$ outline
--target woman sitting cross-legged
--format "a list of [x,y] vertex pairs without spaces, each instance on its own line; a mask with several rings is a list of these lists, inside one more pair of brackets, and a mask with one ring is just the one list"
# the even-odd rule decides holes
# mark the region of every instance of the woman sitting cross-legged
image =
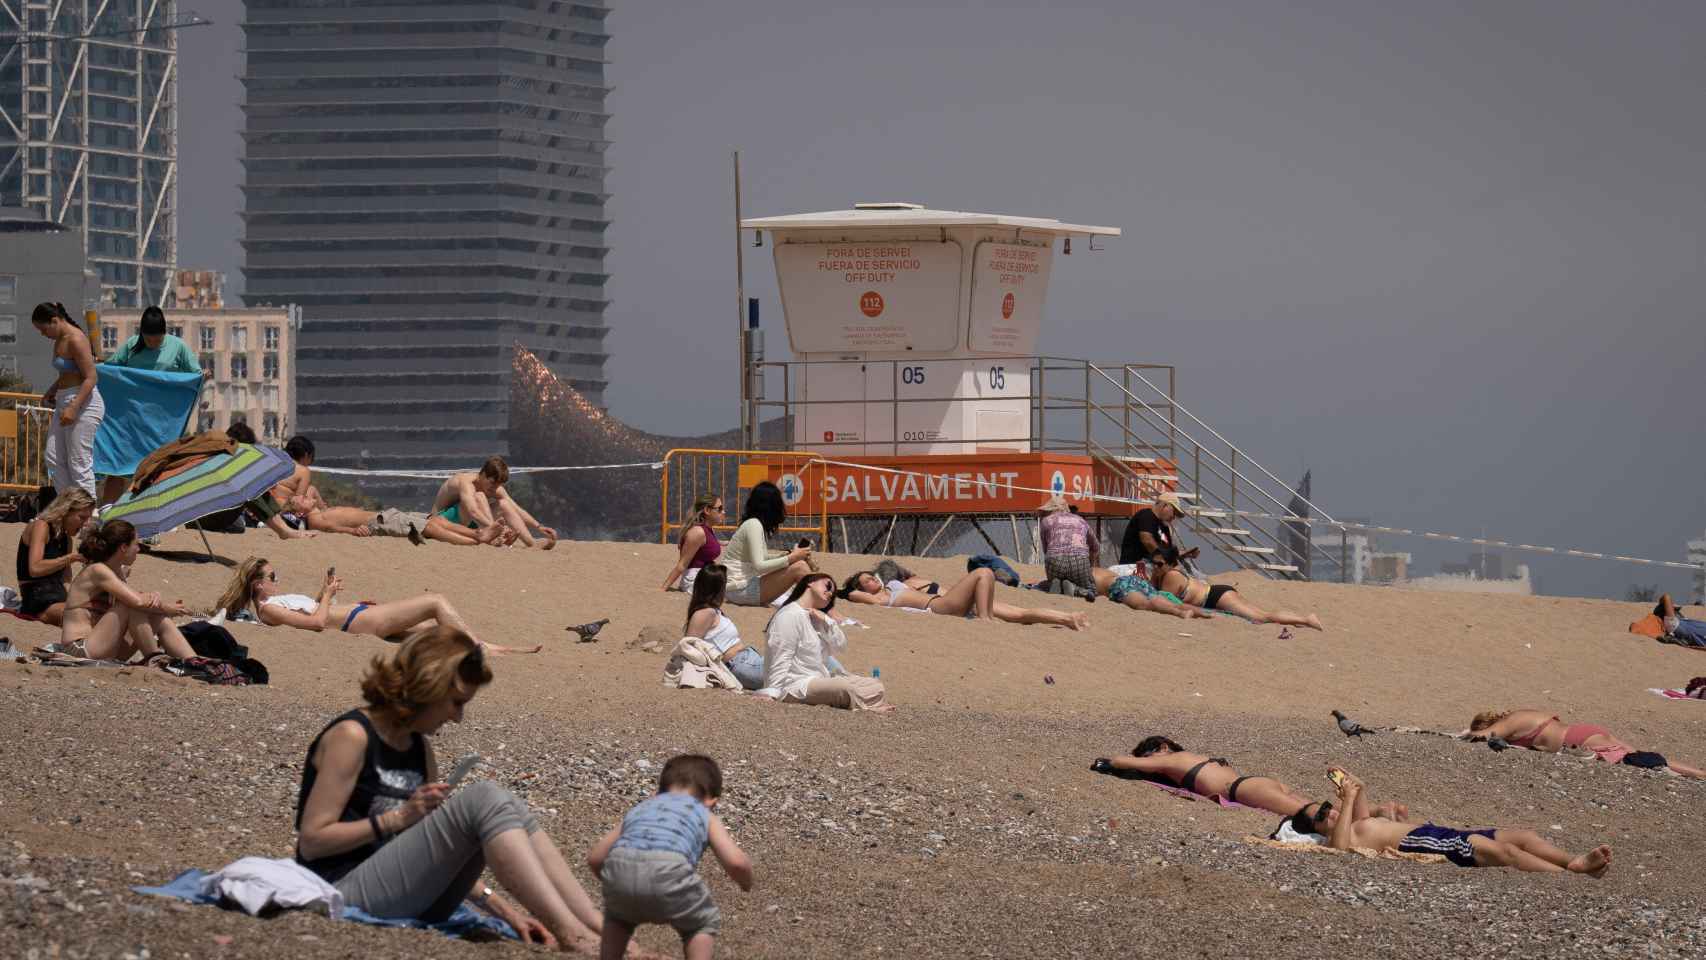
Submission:
[[967,616],[975,613],[977,620],[999,620],[1019,624],[1049,624],[1080,631],[1088,627],[1088,616],[1082,613],[1071,614],[1047,608],[1023,608],[993,600],[995,582],[993,572],[987,568],[980,568],[969,572],[952,586],[945,589],[915,576],[909,583],[896,580],[883,584],[871,570],[854,573],[844,581],[838,595],[852,602],[919,610],[950,616]]
[[693,581],[684,634],[703,639],[718,649],[721,660],[748,691],[764,687],[764,657],[740,638],[737,628],[722,611],[728,570],[721,564],[713,562],[700,567]]
[[766,629],[765,686],[782,691],[782,702],[824,705],[883,713],[894,711],[894,705],[886,703],[884,685],[877,679],[847,674],[833,658],[845,650],[847,639],[829,613],[835,598],[833,579],[824,573],[809,574],[795,585],[782,609],[774,615]]
[[[427,738],[448,722],[462,723],[465,707],[493,677],[480,646],[462,630],[443,623],[404,642],[393,657],[374,657],[360,684],[365,705],[335,717],[309,745],[296,806],[296,860],[338,888],[348,903],[378,917],[441,922],[467,900],[510,923],[525,939],[591,953],[597,951],[603,918],[527,805],[493,781],[479,781],[455,789],[440,780],[437,758]],[[487,866],[527,913],[477,882]]]
[[19,540],[17,555],[17,573],[22,601],[19,612],[53,626],[61,625],[73,565],[84,561],[73,548],[73,542],[95,511],[94,499],[78,486],[58,495],[26,528]]
[[[366,634],[397,642],[414,629],[446,624],[473,635],[458,612],[441,594],[427,593],[405,600],[386,602],[363,601],[352,604],[332,602],[343,582],[329,571],[316,597],[281,592],[275,571],[265,558],[251,557],[239,565],[217,607],[231,617],[247,609],[262,623],[269,626],[290,626],[317,632],[335,628],[347,633]],[[495,645],[476,640],[489,654],[537,653],[543,645],[525,649]]]
[[125,580],[140,551],[134,526],[123,520],[114,520],[83,537],[78,552],[87,564],[68,587],[61,628],[61,646],[66,652],[91,658],[126,661],[139,652],[151,658],[162,653],[181,660],[196,656],[193,649],[169,617],[186,615],[190,612],[181,600],[165,604],[158,593],[138,594]]

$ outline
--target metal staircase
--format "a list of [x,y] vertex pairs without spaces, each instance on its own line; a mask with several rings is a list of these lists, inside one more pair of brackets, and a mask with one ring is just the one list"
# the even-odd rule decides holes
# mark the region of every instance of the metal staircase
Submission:
[[1037,357],[1032,368],[1033,435],[1038,449],[1086,453],[1125,481],[1128,494],[1146,501],[1163,492],[1173,491],[1188,507],[1181,521],[1195,540],[1221,554],[1236,567],[1283,579],[1341,579],[1341,559],[1313,544],[1305,530],[1302,554],[1295,553],[1287,542],[1284,518],[1293,516],[1293,501],[1317,519],[1333,519],[1181,405],[1174,398],[1174,370],[1170,366],[1143,364],[1100,365],[1084,360]]

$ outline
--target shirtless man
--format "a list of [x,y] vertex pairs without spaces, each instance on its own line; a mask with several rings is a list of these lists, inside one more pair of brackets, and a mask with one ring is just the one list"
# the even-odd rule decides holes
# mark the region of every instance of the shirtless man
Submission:
[[1443,855],[1459,867],[1510,867],[1529,872],[1571,872],[1601,878],[1612,862],[1612,848],[1604,844],[1576,857],[1546,841],[1533,831],[1498,828],[1460,830],[1368,813],[1362,803],[1363,783],[1341,768],[1331,768],[1338,785],[1338,804],[1313,802],[1295,815],[1292,826],[1300,833],[1325,833],[1329,845],[1337,849],[1368,848]]
[[458,473],[447,478],[436,494],[428,524],[422,532],[424,536],[459,545],[520,542],[525,547],[536,546],[533,531],[545,540],[543,549],[552,549],[559,538],[556,531],[539,523],[512,498],[505,487],[509,478],[509,470],[503,458],[495,456],[488,459],[477,472]]
[[[1312,801],[1277,779],[1263,776],[1242,776],[1224,760],[1186,751],[1179,745],[1165,736],[1150,736],[1141,741],[1129,757],[1099,758],[1090,766],[1093,771],[1129,779],[1144,779],[1167,784],[1210,798],[1223,797],[1227,800],[1290,817],[1311,805]],[[1401,818],[1408,815],[1407,806],[1388,801],[1378,809],[1385,815]]]
[[311,468],[316,458],[314,443],[306,436],[298,435],[289,439],[284,448],[296,465],[291,475],[274,486],[271,496],[285,511],[283,522],[287,524],[299,524],[310,530],[364,537],[375,534],[379,511],[353,506],[330,506],[312,483]]

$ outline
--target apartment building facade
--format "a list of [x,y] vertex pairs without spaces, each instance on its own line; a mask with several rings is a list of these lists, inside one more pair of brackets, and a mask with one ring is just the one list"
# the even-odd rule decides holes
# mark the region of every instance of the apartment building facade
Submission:
[[[294,352],[300,323],[300,309],[290,306],[278,308],[226,309],[191,308],[166,310],[168,333],[182,338],[198,356],[205,379],[193,426],[193,430],[222,430],[237,421],[248,423],[262,443],[279,444],[299,430],[297,426]],[[100,354],[109,355],[136,332],[141,313],[127,311],[123,316],[108,312],[99,323]]]

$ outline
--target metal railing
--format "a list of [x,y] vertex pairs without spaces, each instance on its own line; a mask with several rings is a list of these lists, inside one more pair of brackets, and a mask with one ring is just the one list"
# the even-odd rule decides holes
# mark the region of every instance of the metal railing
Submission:
[[53,410],[40,406],[40,394],[13,392],[0,392],[0,491],[34,492],[48,482],[45,460],[46,442]]
[[[1081,359],[1040,356],[978,357],[978,367],[987,367],[991,386],[999,370],[1028,370],[1030,384],[1023,390],[979,398],[919,392],[914,381],[909,395],[903,396],[906,372],[933,362],[928,360],[780,361],[762,363],[766,384],[779,381],[781,399],[754,402],[760,418],[781,416],[785,434],[770,441],[780,449],[793,445],[796,424],[812,425],[814,408],[861,405],[885,418],[888,436],[874,441],[860,430],[847,439],[811,436],[812,447],[830,455],[856,447],[856,453],[900,456],[925,452],[956,442],[967,450],[1010,449],[1077,454],[1099,462],[1141,500],[1169,490],[1191,502],[1184,522],[1191,532],[1238,567],[1289,578],[1341,579],[1346,560],[1312,542],[1304,525],[1302,555],[1295,554],[1287,542],[1285,521],[1295,500],[1320,519],[1333,519],[1176,400],[1177,374],[1172,365],[1145,363],[1100,364]],[[908,407],[990,401],[1022,403],[1030,413],[1025,435],[910,437]],[[865,384],[888,382],[886,398],[800,399],[800,383],[818,366],[858,367]]]
[[[693,503],[702,494],[712,494],[724,500],[726,516],[739,518],[745,492],[774,473],[791,475],[814,489],[814,495],[794,497],[815,504],[815,511],[789,511],[789,517],[775,533],[813,535],[818,546],[827,544],[828,528],[826,498],[822,495],[825,478],[821,455],[812,452],[678,448],[670,450],[663,458],[659,542],[667,545],[691,516]],[[714,530],[725,532],[735,530],[737,523],[713,525]]]

